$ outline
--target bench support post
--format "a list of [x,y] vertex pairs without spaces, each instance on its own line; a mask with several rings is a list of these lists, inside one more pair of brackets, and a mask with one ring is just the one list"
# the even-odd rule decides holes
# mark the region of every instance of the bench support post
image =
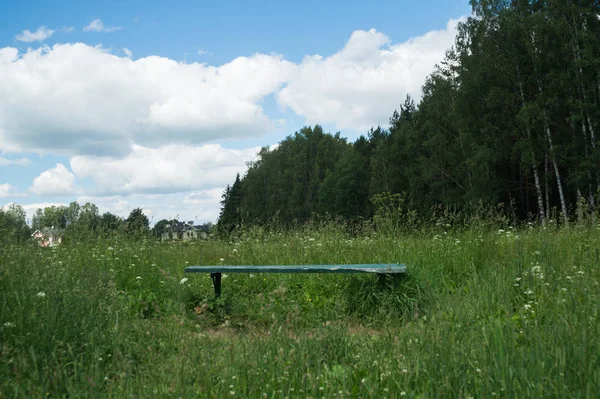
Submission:
[[210,273],[211,279],[212,279],[216,298],[219,298],[221,294],[221,285],[222,273]]

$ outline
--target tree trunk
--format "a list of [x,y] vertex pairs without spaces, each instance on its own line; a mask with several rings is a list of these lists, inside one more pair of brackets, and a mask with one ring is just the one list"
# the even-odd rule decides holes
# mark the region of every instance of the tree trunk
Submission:
[[[534,179],[535,183],[538,206],[539,215],[542,226],[545,226],[546,222],[546,219],[542,191],[538,172],[535,154],[532,150],[531,154],[532,160],[532,167],[534,174]],[[526,107],[525,106],[525,100],[523,88],[522,83],[520,77],[520,71],[517,65],[517,72],[519,79],[518,84],[521,97],[522,108]],[[531,144],[532,137],[531,133],[531,129],[527,127],[527,132],[528,138]]]
[[549,183],[548,161],[547,149],[548,148],[545,148],[544,153],[545,162],[544,163],[544,175],[545,189],[545,193],[546,209],[548,213],[550,209],[550,204]]
[[[593,150],[595,150],[596,146],[595,130],[588,112],[586,112],[585,108],[581,110],[582,124],[582,129],[585,140],[585,147],[586,155],[589,154],[588,147],[588,139]],[[583,84],[583,71],[579,63],[581,59],[578,45],[576,41],[577,37],[576,35],[572,44],[572,50],[577,66],[576,65],[578,85],[578,90],[585,106],[587,104],[587,96]],[[594,199],[593,188],[590,193],[590,205],[594,208]],[[600,176],[597,171],[595,172],[596,186],[597,188],[600,183]],[[588,171],[589,178],[592,180],[591,172]],[[586,121],[589,132],[589,139],[588,136],[586,126]]]
[[568,223],[568,212],[564,195],[562,183],[558,166],[557,162],[552,141],[551,133],[548,121],[547,115],[544,111],[544,127],[546,134],[549,146],[550,153],[554,170],[555,171],[561,204],[561,208],[565,224],[566,226]]

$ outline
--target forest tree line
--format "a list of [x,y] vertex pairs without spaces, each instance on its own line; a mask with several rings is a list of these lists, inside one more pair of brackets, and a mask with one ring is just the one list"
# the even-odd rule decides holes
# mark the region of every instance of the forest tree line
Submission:
[[[126,218],[121,217],[110,212],[100,213],[97,205],[89,202],[82,205],[75,200],[67,205],[54,205],[36,209],[29,224],[26,212],[22,205],[13,203],[0,208],[0,242],[5,241],[12,242],[29,240],[34,232],[48,228],[58,231],[65,241],[76,242],[105,237],[125,236],[131,238],[155,238],[160,239],[163,233],[171,231],[172,227],[179,226],[182,222],[176,218],[160,220],[150,227],[151,221],[139,207],[132,210]],[[213,228],[212,223],[204,223],[201,227],[209,231]]]
[[60,205],[54,205],[43,208],[38,208],[32,217],[31,226],[28,224],[26,212],[20,204],[12,204],[0,208],[0,241],[12,241],[22,242],[30,239],[33,232],[47,228],[58,230],[66,241],[79,241],[123,234],[134,238],[160,234],[149,227],[150,221],[141,208],[133,209],[125,219],[109,212],[100,214],[98,207],[92,203],[86,203],[82,205],[73,200],[68,206]]
[[227,232],[239,225],[303,222],[321,214],[352,220],[373,218],[375,208],[388,198],[399,198],[406,210],[426,219],[437,206],[463,211],[476,202],[491,207],[501,204],[516,220],[536,219],[542,225],[551,217],[565,224],[585,212],[596,212],[600,179],[600,144],[598,140],[600,113],[600,2],[591,0],[472,0],[472,17],[459,25],[455,44],[427,78],[418,105],[409,96],[389,120],[389,126],[373,128],[351,144],[339,134],[325,134],[320,126],[306,127],[283,140],[275,150],[264,147],[244,175],[239,177],[224,191],[218,226]]

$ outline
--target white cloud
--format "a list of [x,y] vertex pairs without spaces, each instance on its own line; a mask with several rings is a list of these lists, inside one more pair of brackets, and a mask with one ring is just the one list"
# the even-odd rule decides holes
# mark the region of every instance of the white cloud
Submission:
[[132,58],[132,51],[127,48],[122,48],[123,51],[127,58]]
[[95,19],[86,26],[83,29],[84,32],[113,32],[122,29],[122,27],[105,27],[104,22],[99,19]]
[[259,103],[264,98],[273,93],[292,77],[296,66],[278,56],[257,54],[249,57],[239,57],[228,63],[217,67],[197,63],[185,64],[167,58],[152,56],[135,60],[114,55],[102,48],[76,43],[43,47],[20,54],[16,48],[0,48],[0,98],[11,98],[10,102],[0,101],[0,150],[47,152],[58,154],[126,154],[134,143],[154,147],[172,143],[196,145],[218,138],[246,137],[265,133],[273,128],[274,123],[268,119]]
[[17,166],[28,166],[32,163],[31,162],[28,158],[8,159],[1,156],[0,157],[0,166],[16,165]]
[[75,28],[71,26],[64,26],[60,28],[59,31],[66,33],[70,33],[74,31]]
[[246,162],[255,160],[259,147],[241,150],[226,149],[215,143],[198,147],[190,147],[179,145],[169,145],[155,149],[134,145],[130,154],[123,158],[115,158],[88,156],[76,156],[71,159],[71,168],[79,180],[89,178],[95,183],[94,195],[123,195],[135,193],[172,193],[211,189],[217,187],[224,187],[234,180],[236,173],[242,174],[246,169]]
[[74,195],[77,191],[75,187],[75,175],[68,170],[62,163],[57,163],[55,168],[44,171],[39,176],[35,178],[32,185],[29,190],[33,193],[42,196],[63,196]]
[[182,193],[160,194],[134,194],[123,196],[83,196],[77,197],[78,203],[92,202],[98,206],[100,213],[110,212],[119,216],[126,218],[133,209],[140,207],[153,224],[162,219],[171,219],[175,218],[179,220],[192,221],[199,224],[207,222],[216,222],[220,211],[220,202],[224,187]]
[[445,30],[432,31],[399,44],[391,44],[389,38],[382,33],[375,30],[353,32],[349,40],[340,52],[325,58],[318,55],[305,57],[292,81],[277,94],[278,103],[307,118],[308,124],[323,123],[333,123],[340,129],[366,130],[379,124],[385,126],[392,113],[409,93],[417,101],[420,97],[421,87],[426,77],[443,58],[445,51],[453,45],[456,33],[457,25],[460,20],[449,20]]
[[307,56],[299,65],[286,61],[281,56],[260,54],[238,58],[217,67],[198,63],[187,64],[163,57],[153,56],[132,60],[127,49],[123,49],[124,56],[118,56],[101,47],[79,43],[44,46],[21,53],[14,47],[0,48],[0,98],[11,98],[11,102],[0,102],[0,150],[13,152],[26,151],[64,155],[126,155],[134,144],[155,148],[169,144],[201,145],[215,139],[247,137],[271,132],[282,123],[267,117],[261,105],[263,99],[275,94],[279,104],[306,118],[306,124],[334,124],[337,129],[363,131],[379,124],[386,125],[390,115],[402,102],[407,93],[418,100],[423,82],[453,43],[458,20],[450,20],[444,30],[433,31],[399,44],[392,44],[387,36],[375,30],[353,32],[345,47],[329,57]]
[[47,28],[46,26],[41,26],[34,32],[28,31],[30,30],[25,30],[15,37],[18,41],[28,42],[42,41],[52,36],[55,31]]
[[14,188],[11,184],[5,183],[7,184],[0,184],[0,198],[4,198],[8,197],[13,196]]

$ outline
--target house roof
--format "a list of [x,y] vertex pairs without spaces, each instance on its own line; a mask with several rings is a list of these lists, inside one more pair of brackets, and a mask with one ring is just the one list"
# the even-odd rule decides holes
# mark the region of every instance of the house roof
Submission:
[[58,236],[62,234],[64,230],[55,228],[44,227],[42,228],[37,230],[32,233],[31,236],[33,236],[37,234],[35,233],[40,233],[44,235],[45,236],[50,236],[50,235],[54,236]]

